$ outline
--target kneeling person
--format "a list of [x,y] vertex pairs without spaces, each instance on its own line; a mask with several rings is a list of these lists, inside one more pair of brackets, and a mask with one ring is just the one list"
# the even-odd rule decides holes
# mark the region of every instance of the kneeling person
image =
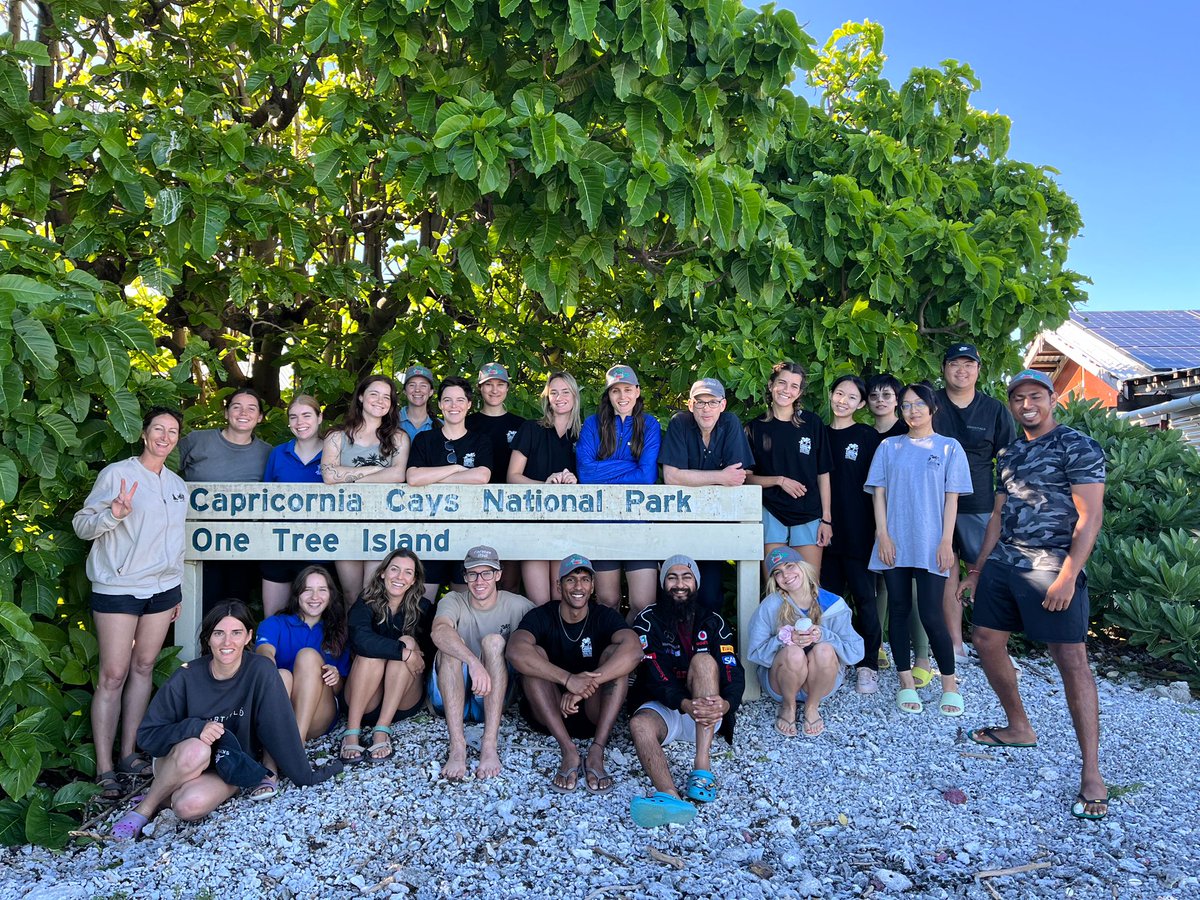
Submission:
[[476,777],[482,779],[497,776],[501,770],[497,744],[501,715],[511,697],[509,673],[505,657],[506,641],[534,605],[523,596],[499,590],[501,566],[496,549],[479,545],[469,550],[463,564],[467,591],[448,593],[439,603],[432,627],[432,640],[438,650],[429,689],[433,709],[446,718],[449,735],[449,754],[441,775],[455,781],[466,778],[466,746],[464,720],[482,721],[485,725]]
[[[615,720],[628,691],[628,677],[643,657],[637,635],[614,609],[594,602],[594,570],[589,559],[575,553],[562,560],[559,567],[560,602],[534,608],[523,619],[508,644],[507,657],[513,668],[522,675],[525,696],[520,709],[535,730],[549,733],[559,743],[563,760],[550,786],[561,793],[574,790],[580,778],[585,778],[587,789],[595,794],[610,791],[615,783],[605,769],[604,754]],[[585,765],[572,738],[593,738]]]
[[699,572],[694,560],[677,554],[662,563],[659,581],[668,598],[648,607],[633,622],[644,652],[633,700],[641,701],[629,724],[639,758],[656,791],[652,796],[635,798],[630,805],[635,823],[643,827],[691,821],[696,808],[679,797],[662,745],[678,740],[695,742],[696,751],[686,790],[687,799],[707,803],[716,799],[716,779],[711,770],[711,745],[718,731],[732,743],[735,713],[744,693],[745,675],[736,655],[732,633],[720,615],[698,607]]

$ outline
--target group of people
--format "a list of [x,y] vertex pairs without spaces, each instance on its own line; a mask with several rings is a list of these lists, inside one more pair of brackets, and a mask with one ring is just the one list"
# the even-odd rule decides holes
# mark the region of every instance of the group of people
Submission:
[[[1083,567],[1100,528],[1105,458],[1094,441],[1054,421],[1056,394],[1047,376],[1027,370],[1009,381],[1009,408],[976,390],[981,362],[975,346],[957,343],[945,352],[942,390],[889,377],[842,375],[831,385],[829,424],[801,406],[808,375],[794,362],[775,365],[766,388],[766,411],[742,426],[717,379],[698,379],[665,431],[645,410],[638,376],[625,364],[609,369],[597,413],[581,421],[579,387],[567,372],[551,372],[541,394],[542,418],[528,422],[506,410],[510,375],[500,363],[484,365],[475,384],[414,365],[404,375],[402,408],[394,381],[378,374],[359,383],[342,423],[322,437],[322,407],[312,396],[295,396],[287,411],[294,439],[273,449],[253,434],[264,412],[254,391],[237,390],[226,401],[226,428],[181,435],[182,415],[160,407],[146,413],[141,455],[105,467],[75,522],[77,534],[94,542],[88,561],[101,671],[91,713],[99,784],[107,798],[120,797],[123,777],[154,774],[151,790],[115,827],[117,837],[134,837],[158,810],[170,805],[182,819],[200,818],[241,788],[254,800],[275,796],[280,772],[298,784],[317,783],[349,764],[391,759],[394,723],[427,707],[446,718],[449,744],[442,776],[459,781],[470,773],[463,721],[485,724],[475,777],[492,778],[503,769],[497,744],[500,717],[518,694],[523,718],[558,742],[562,763],[547,783],[555,791],[613,789],[603,756],[621,709],[628,706],[631,737],[655,791],[631,804],[638,824],[686,821],[717,795],[709,748],[717,732],[730,739],[745,680],[732,632],[723,619],[722,563],[689,559],[593,562],[584,555],[504,566],[492,547],[476,546],[460,564],[397,550],[381,561],[339,560],[331,567],[284,562],[206,564],[202,657],[182,667],[151,700],[151,672],[181,598],[187,481],[636,484],[663,482],[686,486],[760,484],[763,506],[765,598],[745,630],[761,688],[778,703],[775,730],[787,737],[824,733],[821,704],[853,666],[857,692],[878,692],[885,625],[898,677],[896,707],[909,715],[924,711],[919,691],[940,671],[939,713],[964,714],[956,673],[972,652],[963,641],[961,602],[974,600],[974,649],[1009,718],[1007,725],[977,729],[971,739],[993,747],[1034,746],[1006,647],[1014,629],[1046,642],[1062,673],[1085,764],[1073,815],[1097,819],[1107,812],[1107,793],[1098,768],[1097,692],[1086,662],[1087,598]],[[675,739],[695,742],[695,763],[680,794],[660,747]],[[303,742],[334,730],[345,716],[338,759],[313,770]],[[243,599],[261,578],[264,619],[257,628]],[[164,465],[178,444],[181,478]],[[856,420],[868,408],[875,427]]]

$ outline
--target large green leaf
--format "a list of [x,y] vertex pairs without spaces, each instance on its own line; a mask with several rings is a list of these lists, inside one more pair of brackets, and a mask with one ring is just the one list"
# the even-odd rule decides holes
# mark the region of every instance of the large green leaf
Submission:
[[166,188],[161,190],[156,194],[152,219],[152,224],[158,227],[164,227],[176,221],[183,209],[183,192],[177,188]]
[[49,620],[56,614],[58,593],[49,582],[37,575],[23,579],[21,594],[21,608],[31,615],[39,615]]
[[0,294],[10,297],[18,304],[28,308],[53,301],[60,295],[60,291],[52,286],[28,277],[17,274],[0,275]]
[[7,449],[0,447],[0,503],[9,504],[15,499],[19,485],[19,471],[13,456]]
[[14,313],[13,326],[18,357],[31,363],[37,368],[43,377],[49,377],[57,371],[58,362],[56,345],[42,322],[19,311]]
[[97,364],[97,371],[102,381],[109,389],[114,390],[124,385],[128,378],[130,370],[130,364],[127,352],[114,337],[104,330],[90,330],[87,335],[88,343]]
[[210,259],[216,254],[219,238],[228,220],[230,213],[227,206],[214,198],[206,197],[197,197],[194,202],[194,219],[192,224],[191,241],[195,251],[202,259]]
[[591,39],[596,26],[596,21],[599,8],[599,0],[568,0],[568,5],[570,25],[572,35],[583,42]]
[[61,413],[50,412],[43,414],[40,418],[41,425],[53,438],[58,449],[63,450],[75,446],[78,442],[77,430],[73,422]]
[[9,363],[0,370],[0,414],[7,416],[15,412],[23,401],[24,395],[24,380],[20,367],[14,363]]
[[570,178],[578,189],[577,205],[581,216],[589,227],[596,228],[602,210],[605,190],[603,168],[593,163],[580,161],[572,164],[568,167]]
[[137,400],[129,391],[122,388],[106,394],[107,405],[110,423],[120,436],[128,442],[132,443],[137,440],[141,432],[141,411]]

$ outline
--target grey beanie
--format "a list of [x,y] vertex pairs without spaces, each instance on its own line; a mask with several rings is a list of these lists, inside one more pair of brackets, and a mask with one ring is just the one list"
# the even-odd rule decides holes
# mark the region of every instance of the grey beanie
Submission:
[[665,559],[660,568],[660,576],[659,574],[660,587],[665,588],[665,579],[669,570],[673,567],[679,565],[683,565],[688,567],[692,573],[698,589],[700,585],[700,573],[696,562],[688,556],[677,554]]

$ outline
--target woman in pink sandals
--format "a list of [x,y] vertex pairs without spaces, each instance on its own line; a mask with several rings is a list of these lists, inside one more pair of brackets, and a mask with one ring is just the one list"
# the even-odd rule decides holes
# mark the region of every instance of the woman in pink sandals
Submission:
[[203,619],[199,636],[203,655],[179,668],[155,695],[137,733],[138,744],[154,757],[154,778],[146,795],[112,827],[112,837],[118,841],[133,840],[160,810],[169,806],[182,821],[199,821],[242,788],[255,788],[275,775],[258,761],[260,754],[267,751],[285,775],[298,785],[318,785],[344,768],[338,759],[314,770],[307,759],[289,699],[271,659],[248,652],[253,640],[253,623],[246,605],[239,600],[220,601]]

